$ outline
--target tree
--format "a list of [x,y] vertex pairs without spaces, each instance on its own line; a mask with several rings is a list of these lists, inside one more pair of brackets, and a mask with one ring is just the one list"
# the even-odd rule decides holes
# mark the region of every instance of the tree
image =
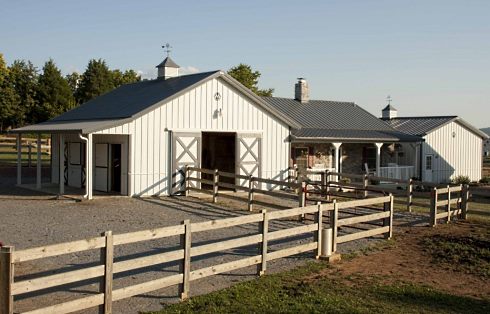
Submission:
[[0,131],[3,131],[8,128],[13,126],[16,109],[19,105],[20,100],[18,96],[15,91],[14,87],[9,74],[9,70],[5,62],[2,54],[0,54]]
[[105,61],[101,59],[97,60],[93,59],[89,61],[87,68],[81,77],[76,93],[75,98],[79,104],[86,102],[92,99],[113,89],[114,87],[114,83],[112,77],[112,73],[107,66]]
[[9,79],[13,85],[13,87],[18,98],[18,104],[14,109],[15,111],[11,121],[11,126],[15,127],[33,123],[33,113],[36,109],[36,92],[38,75],[37,70],[30,61],[19,60],[15,60],[9,68]]
[[52,59],[48,60],[43,67],[43,73],[39,76],[37,92],[36,96],[38,105],[37,105],[35,113],[35,123],[45,121],[61,114],[73,108],[75,104],[75,101],[70,86],[65,78],[64,78]]
[[253,71],[251,66],[241,63],[237,66],[233,67],[229,70],[228,69],[228,74],[237,80],[246,87],[256,94],[260,96],[272,96],[274,89],[262,89],[264,90],[258,88],[258,80],[261,75],[260,71]]
[[141,77],[133,70],[127,70],[123,73],[121,70],[117,69],[112,71],[113,83],[115,88],[116,88],[122,85],[137,82],[141,80]]
[[78,87],[81,77],[81,75],[80,74],[76,72],[72,72],[71,74],[66,75],[66,77],[65,78],[72,92],[72,95],[75,97]]

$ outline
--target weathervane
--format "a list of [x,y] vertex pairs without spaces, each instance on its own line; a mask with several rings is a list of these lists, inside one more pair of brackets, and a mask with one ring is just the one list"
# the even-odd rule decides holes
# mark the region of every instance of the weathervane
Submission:
[[162,46],[162,47],[167,54],[167,57],[169,57],[171,50],[171,48],[174,48],[168,43],[166,43],[166,44]]
[[388,103],[388,105],[390,105],[392,100],[391,96],[389,94],[386,99]]

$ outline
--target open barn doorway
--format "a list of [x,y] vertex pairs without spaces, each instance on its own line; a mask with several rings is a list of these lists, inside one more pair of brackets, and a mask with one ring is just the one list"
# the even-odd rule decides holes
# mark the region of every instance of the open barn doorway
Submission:
[[[202,168],[211,169],[218,169],[226,172],[235,173],[236,151],[236,133],[206,132],[202,132],[202,157],[201,162]],[[219,181],[228,183],[235,184],[235,178],[221,177]],[[202,178],[208,180],[212,180],[213,176],[209,174],[202,174]],[[202,188],[209,188],[212,186],[203,184]]]

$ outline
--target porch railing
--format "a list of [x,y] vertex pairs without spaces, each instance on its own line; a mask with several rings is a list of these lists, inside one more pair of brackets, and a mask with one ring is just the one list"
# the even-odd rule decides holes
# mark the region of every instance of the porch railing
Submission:
[[391,166],[387,167],[380,167],[379,173],[375,174],[380,177],[383,177],[393,179],[404,180],[408,180],[414,177],[415,175],[415,167],[413,166]]

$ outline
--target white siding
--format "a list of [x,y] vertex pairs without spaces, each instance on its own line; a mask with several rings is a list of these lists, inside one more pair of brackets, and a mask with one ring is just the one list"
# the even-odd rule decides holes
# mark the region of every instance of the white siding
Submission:
[[422,172],[424,177],[425,167],[425,154],[434,154],[433,163],[433,182],[448,182],[454,177],[460,175],[469,176],[472,181],[477,181],[481,179],[482,169],[482,139],[472,132],[456,122],[452,122],[432,132],[425,136],[425,142],[423,145],[423,167]]
[[[262,144],[261,177],[286,180],[289,154],[289,127],[258,106],[224,81],[218,78],[202,84],[167,103],[138,118],[133,121],[117,127],[107,129],[94,134],[130,134],[131,149],[128,175],[130,176],[129,194],[137,196],[164,195],[168,194],[171,170],[170,131],[198,132],[203,131],[210,131],[256,133],[262,134]],[[221,99],[217,102],[214,97],[216,92],[221,93]],[[222,111],[221,117],[215,114],[220,107]]]

